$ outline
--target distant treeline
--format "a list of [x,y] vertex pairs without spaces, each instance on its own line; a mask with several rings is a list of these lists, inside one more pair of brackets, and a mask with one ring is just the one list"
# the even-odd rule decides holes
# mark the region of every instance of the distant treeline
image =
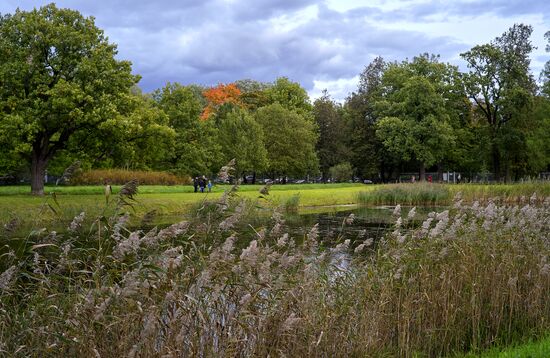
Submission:
[[305,89],[284,76],[268,83],[246,79],[209,88],[171,83],[151,93],[142,93],[137,84],[140,76],[131,75],[131,63],[115,59],[116,46],[107,40],[92,18],[86,18],[76,11],[58,8],[52,4],[30,12],[18,11],[0,17],[0,175],[30,176],[33,193],[42,194],[44,172],[60,176],[66,167],[78,159],[84,169],[122,168],[126,169],[167,171],[177,175],[215,175],[221,166],[235,158],[236,176],[261,175],[266,177],[357,178],[388,182],[403,172],[417,172],[422,180],[426,171],[455,170],[466,180],[471,173],[491,173],[496,180],[510,181],[550,170],[550,63],[546,64],[538,83],[529,68],[532,49],[530,26],[517,24],[490,43],[476,46],[461,55],[470,69],[466,73],[428,53],[399,62],[389,62],[378,56],[361,73],[358,87],[342,104],[334,101],[327,91],[312,103]]

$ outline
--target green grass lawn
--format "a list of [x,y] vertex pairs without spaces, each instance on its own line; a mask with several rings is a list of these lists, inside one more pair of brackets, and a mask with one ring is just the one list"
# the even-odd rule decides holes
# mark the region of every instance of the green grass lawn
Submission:
[[550,336],[546,337],[546,338],[533,342],[526,343],[518,346],[502,350],[502,349],[495,348],[480,354],[469,354],[462,357],[464,358],[472,358],[476,357],[483,358],[546,358],[550,357]]
[[[27,226],[39,227],[54,220],[65,222],[84,211],[89,218],[96,217],[106,211],[106,204],[102,186],[46,186],[45,191],[48,195],[41,197],[31,196],[29,186],[0,186],[0,223],[4,223],[16,217]],[[359,193],[370,193],[374,194],[378,191],[393,191],[398,186],[386,185],[369,185],[349,183],[337,184],[299,184],[273,185],[270,190],[269,200],[275,205],[283,205],[288,202],[296,202],[295,196],[299,196],[298,205],[300,209],[316,207],[359,203]],[[190,207],[204,200],[216,200],[230,186],[224,185],[215,185],[211,193],[193,193],[193,186],[151,186],[140,186],[134,210],[137,217],[155,209],[159,215],[182,215],[189,211]],[[442,204],[448,205],[455,193],[461,191],[466,199],[471,201],[494,196],[511,197],[528,196],[536,191],[540,196],[550,196],[550,183],[528,183],[526,184],[496,185],[466,184],[456,185],[441,185],[442,188],[447,188],[448,197]],[[239,195],[253,199],[258,198],[261,185],[241,185],[239,189]],[[405,187],[414,190],[421,190],[422,185],[414,184],[401,184]],[[113,186],[112,200],[120,190],[120,186]],[[112,204],[106,213],[112,210]],[[55,193],[55,200],[51,193]]]
[[[88,217],[95,217],[106,211],[106,203],[102,186],[46,187],[45,191],[48,195],[41,197],[36,197],[29,195],[30,189],[26,186],[12,186],[10,187],[0,187],[0,222],[4,223],[15,217],[20,218],[26,225],[39,226],[43,223],[59,220],[64,221],[69,220],[85,210]],[[215,200],[221,196],[228,186],[215,186],[211,193],[193,193],[193,186],[140,186],[134,207],[136,216],[140,216],[149,211],[154,210],[163,215],[176,215],[185,214],[191,206],[206,200]],[[294,196],[299,195],[299,206],[304,207],[345,204],[352,204],[357,202],[357,193],[361,191],[370,190],[374,187],[361,184],[306,184],[304,185],[275,185],[271,187],[269,198],[275,205],[282,204]],[[261,185],[244,185],[239,187],[239,196],[253,199],[258,198]],[[111,201],[120,190],[120,186],[114,186]],[[112,204],[107,209],[107,213],[112,209]],[[51,194],[55,192],[55,200]]]

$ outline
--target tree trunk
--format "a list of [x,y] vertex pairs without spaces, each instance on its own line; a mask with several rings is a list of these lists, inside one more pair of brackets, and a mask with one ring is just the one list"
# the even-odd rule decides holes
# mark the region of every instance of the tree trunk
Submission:
[[45,169],[47,165],[47,159],[43,158],[43,156],[33,150],[31,164],[31,194],[40,196],[44,195],[44,179]]
[[420,165],[419,174],[421,183],[422,181],[423,183],[426,179],[425,170],[425,163],[422,162]]
[[505,175],[505,181],[506,183],[510,183],[512,181],[511,176],[512,178],[511,174],[510,165],[508,164],[506,164]]
[[[443,167],[442,163],[438,163],[437,165],[438,181],[438,182],[442,182],[443,180]],[[449,180],[448,177],[447,180]]]
[[254,170],[252,180],[252,184],[256,184],[256,173]]
[[492,151],[493,171],[493,179],[500,182],[502,178],[501,176],[500,157],[500,153],[497,144],[493,141],[491,151]]

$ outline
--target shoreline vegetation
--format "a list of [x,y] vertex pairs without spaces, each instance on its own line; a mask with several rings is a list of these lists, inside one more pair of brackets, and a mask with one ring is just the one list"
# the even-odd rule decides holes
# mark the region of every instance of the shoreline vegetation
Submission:
[[[426,206],[443,206],[450,205],[454,197],[460,192],[464,201],[470,203],[477,201],[484,203],[489,199],[496,198],[501,201],[511,203],[519,203],[535,193],[540,199],[550,195],[550,182],[530,182],[514,184],[446,184],[426,183],[386,184],[368,185],[352,183],[324,184],[297,184],[275,185],[270,187],[270,199],[275,203],[281,205],[289,204],[293,211],[309,208],[344,205],[361,205],[374,206],[399,204],[409,206],[419,205]],[[28,186],[0,186],[0,222],[4,222],[15,216],[36,218],[39,214],[49,215],[70,220],[84,210],[92,215],[99,214],[103,209],[105,199],[103,186],[83,186],[46,186],[47,197],[36,197],[28,194]],[[134,208],[136,215],[142,215],[152,210],[161,215],[184,215],[196,205],[205,200],[217,200],[230,185],[215,185],[211,193],[193,193],[193,186],[185,185],[166,186],[158,185],[144,185],[139,187],[139,199]],[[239,195],[254,200],[259,198],[258,192],[264,185],[241,185],[238,189]],[[112,185],[113,194],[119,193],[121,185]],[[59,204],[59,213],[50,212]]]
[[[272,207],[270,224],[256,228],[250,224],[258,213],[257,201],[250,200],[233,186],[217,198],[197,204],[189,218],[162,229],[132,230],[128,225],[136,201],[141,200],[135,183],[125,185],[109,199],[114,212],[86,221],[86,212],[74,217],[64,234],[42,230],[28,236],[22,249],[3,252],[0,270],[0,351],[30,356],[56,355],[83,356],[253,356],[281,355],[292,356],[450,356],[474,354],[535,340],[543,349],[550,327],[547,319],[550,315],[550,264],[549,260],[550,198],[543,196],[548,187],[542,184],[539,194],[523,195],[527,187],[506,189],[506,198],[469,203],[457,194],[449,208],[431,212],[420,225],[415,224],[416,209],[395,205],[392,230],[378,241],[367,235],[351,242],[347,229],[355,219],[352,214],[345,218],[339,231],[329,237],[320,233],[318,225],[313,225],[302,238],[289,235],[281,206]],[[254,237],[245,237],[245,231],[251,231]],[[263,195],[268,202],[272,194]]]

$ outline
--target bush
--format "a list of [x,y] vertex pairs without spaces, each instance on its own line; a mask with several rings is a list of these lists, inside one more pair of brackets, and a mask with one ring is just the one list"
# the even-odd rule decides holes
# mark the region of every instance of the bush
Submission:
[[70,180],[70,184],[79,185],[101,185],[107,182],[114,185],[121,185],[126,183],[133,179],[136,179],[140,185],[174,185],[191,184],[191,178],[186,176],[177,176],[171,173],[154,171],[135,171],[120,169],[97,169],[79,173]]
[[300,199],[300,194],[298,193],[299,194],[295,194],[290,197],[286,199],[283,205],[285,212],[290,212],[294,213],[298,212]]
[[339,182],[345,182],[352,179],[353,173],[353,169],[350,163],[346,162],[345,162],[334,166],[329,169],[329,173],[331,177],[334,181]]

